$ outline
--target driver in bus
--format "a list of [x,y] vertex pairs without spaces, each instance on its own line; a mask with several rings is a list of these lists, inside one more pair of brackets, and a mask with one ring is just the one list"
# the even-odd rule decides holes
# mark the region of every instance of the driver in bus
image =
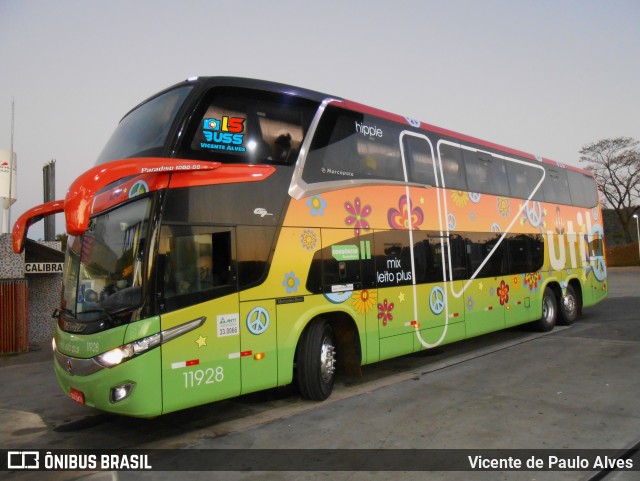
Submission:
[[117,291],[126,288],[128,283],[126,279],[119,279],[116,275],[112,275],[112,282],[104,287],[100,294],[100,302],[117,292]]

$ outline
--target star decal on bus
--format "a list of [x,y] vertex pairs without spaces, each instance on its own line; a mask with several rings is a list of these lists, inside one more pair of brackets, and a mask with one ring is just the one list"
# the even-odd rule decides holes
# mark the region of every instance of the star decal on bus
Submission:
[[201,348],[207,345],[206,342],[206,337],[203,337],[201,334],[198,339],[195,341],[198,346],[198,348]]

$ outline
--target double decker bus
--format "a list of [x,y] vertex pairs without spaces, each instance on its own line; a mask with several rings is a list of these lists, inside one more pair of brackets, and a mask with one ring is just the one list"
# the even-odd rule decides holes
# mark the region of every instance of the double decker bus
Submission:
[[45,216],[64,211],[68,236],[62,296],[53,343],[55,372],[61,388],[74,400],[101,410],[139,417],[150,417],[264,389],[296,383],[303,398],[325,400],[332,392],[338,369],[349,369],[529,322],[543,331],[574,322],[584,308],[604,299],[607,289],[601,213],[595,181],[588,172],[333,96],[286,85],[250,79],[211,77],[186,80],[142,102],[122,119],[93,167],[74,181],[64,199],[37,206],[19,217],[13,232],[14,250],[21,251],[29,225]]

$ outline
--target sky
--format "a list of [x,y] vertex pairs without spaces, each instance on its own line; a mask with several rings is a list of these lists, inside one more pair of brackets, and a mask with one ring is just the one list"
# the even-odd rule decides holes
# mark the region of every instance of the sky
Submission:
[[[338,96],[567,164],[585,167],[579,161],[581,147],[604,138],[626,136],[640,140],[640,1],[636,0],[392,0],[306,0],[180,0],[0,0],[0,149],[10,150],[12,105],[15,101],[14,149],[18,157],[18,199],[11,209],[11,224],[26,210],[42,202],[42,165],[56,159],[56,198],[63,199],[72,181],[93,164],[121,117],[140,101],[191,76],[228,75],[278,81]],[[43,238],[42,221],[32,227],[29,238]],[[64,232],[64,217],[57,215],[56,232]]]

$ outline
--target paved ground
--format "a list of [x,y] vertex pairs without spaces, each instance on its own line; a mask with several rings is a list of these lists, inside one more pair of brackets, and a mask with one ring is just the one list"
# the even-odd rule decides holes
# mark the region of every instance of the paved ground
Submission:
[[[610,298],[586,312],[577,324],[542,335],[518,328],[367,367],[361,380],[354,384],[341,380],[328,403],[303,402],[292,389],[281,389],[204,406],[150,420],[137,420],[107,415],[75,404],[60,393],[53,375],[48,347],[24,355],[0,357],[0,447],[7,449],[118,448],[263,449],[267,448],[312,449],[355,448],[378,449],[536,449],[626,449],[640,442],[640,294],[640,268],[610,269]],[[351,480],[388,479],[445,479],[572,480],[589,479],[590,472],[465,472],[282,472],[147,473],[118,473],[118,479],[347,479]],[[607,480],[639,479],[637,472],[608,474]],[[43,479],[42,474],[18,474],[19,479]],[[89,475],[93,479],[111,479],[112,473]],[[69,479],[69,475],[47,475],[48,478]]]

